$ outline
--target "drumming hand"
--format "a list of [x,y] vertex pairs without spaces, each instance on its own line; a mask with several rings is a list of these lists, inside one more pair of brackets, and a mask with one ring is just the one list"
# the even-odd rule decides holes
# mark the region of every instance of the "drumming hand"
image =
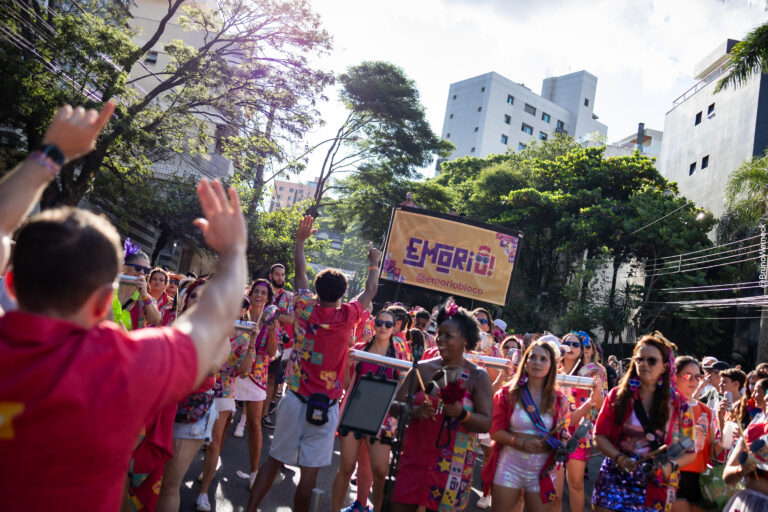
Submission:
[[452,417],[457,417],[461,414],[463,410],[463,406],[461,402],[456,402],[451,404],[443,403],[443,411],[444,415]]
[[619,466],[623,471],[631,473],[637,469],[638,465],[637,461],[627,456],[621,458]]

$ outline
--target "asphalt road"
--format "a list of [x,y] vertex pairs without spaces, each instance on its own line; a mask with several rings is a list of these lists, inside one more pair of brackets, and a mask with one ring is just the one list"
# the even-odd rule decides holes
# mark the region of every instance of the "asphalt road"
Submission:
[[[247,480],[241,478],[236,475],[237,470],[249,472],[247,437],[239,438],[232,437],[234,426],[240,415],[239,409],[232,424],[228,430],[221,457],[221,465],[217,472],[209,491],[209,498],[214,512],[239,512],[244,510],[248,500]],[[298,467],[286,466],[278,475],[272,487],[259,508],[264,512],[288,512],[292,510],[293,494],[299,479]],[[192,463],[181,487],[181,511],[194,511],[199,489],[197,477],[201,472],[204,451],[201,451]],[[335,447],[332,465],[319,471],[317,486],[325,492],[323,503],[320,509],[327,512],[330,508],[331,489],[338,465],[338,441]],[[584,510],[589,510],[589,497],[602,460],[601,456],[593,456],[588,465],[589,477],[585,482],[585,496],[587,505]],[[470,500],[469,511],[480,511],[473,505],[481,495],[480,464],[479,462],[474,475],[473,490],[476,497]],[[262,461],[266,460],[274,431],[263,427]],[[356,488],[351,485],[345,507],[353,501]],[[563,511],[569,511],[567,491],[566,487]]]

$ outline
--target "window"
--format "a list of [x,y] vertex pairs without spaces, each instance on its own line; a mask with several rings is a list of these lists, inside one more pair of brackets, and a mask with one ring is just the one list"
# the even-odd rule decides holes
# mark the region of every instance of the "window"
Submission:
[[689,171],[689,175],[693,175],[695,173],[696,169],[696,162],[694,162],[690,164]]
[[704,169],[708,167],[709,157],[709,155],[704,156],[701,163],[701,169]]
[[452,134],[448,133],[446,134],[446,138],[450,138],[450,135]]
[[548,137],[549,136],[545,133],[541,131],[539,133],[539,140],[546,141]]
[[508,142],[508,136],[503,134],[501,136],[501,143],[503,144],[507,144]]
[[514,103],[514,97],[512,95],[508,95],[507,99],[507,103],[511,105],[515,104]]
[[453,119],[454,117],[453,113],[452,115],[451,113],[449,116],[449,119]]
[[457,99],[457,95],[454,95],[453,94],[452,99],[455,100]]
[[564,122],[560,120],[558,120],[556,126],[558,130],[564,130]]
[[279,195],[276,196],[278,201],[282,200],[281,199],[281,195],[277,194]]
[[485,92],[485,89],[487,88],[483,87],[481,88],[481,92]]
[[293,192],[293,188],[289,188],[289,192]]
[[533,131],[533,128],[530,126],[524,123],[522,123],[521,130],[527,134],[532,135]]
[[478,107],[477,111],[480,112],[482,111],[482,107]]
[[589,100],[590,99],[586,98],[584,100],[584,106],[587,107],[589,106]]
[[525,112],[535,116],[536,114],[536,108],[526,103],[524,107],[524,110]]
[[527,146],[521,142],[518,145],[518,150],[522,150],[526,148]]
[[474,147],[472,147],[470,152],[473,153],[475,152],[476,148]]
[[697,125],[701,123],[702,117],[702,112],[698,112],[695,117],[695,125]]
[[507,124],[511,124],[511,116],[507,115],[504,115],[504,123]]
[[543,112],[542,115],[542,120],[546,122],[546,123],[550,123],[550,119],[551,119],[549,114]]
[[146,63],[152,64],[156,64],[157,62],[158,56],[158,52],[156,51],[148,51],[144,59]]
[[282,191],[285,189],[283,188],[285,187],[281,186],[279,188],[280,191]]
[[708,106],[708,118],[710,118],[714,116],[715,114],[715,103],[712,104]]
[[474,130],[475,134],[476,133],[479,131],[479,127],[475,127]]

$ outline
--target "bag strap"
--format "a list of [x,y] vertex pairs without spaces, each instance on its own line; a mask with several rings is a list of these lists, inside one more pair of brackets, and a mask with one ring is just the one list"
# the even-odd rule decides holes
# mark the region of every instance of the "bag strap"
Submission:
[[544,424],[540,414],[527,386],[527,385],[523,387],[522,399],[525,411],[528,415],[537,431],[543,436],[551,447],[557,449],[561,443],[555,436],[551,436],[549,431]]
[[650,443],[651,450],[657,449],[660,445],[656,434],[651,424],[651,422],[640,399],[635,399],[634,402],[633,407],[635,414],[640,422],[643,429],[646,434],[646,437]]

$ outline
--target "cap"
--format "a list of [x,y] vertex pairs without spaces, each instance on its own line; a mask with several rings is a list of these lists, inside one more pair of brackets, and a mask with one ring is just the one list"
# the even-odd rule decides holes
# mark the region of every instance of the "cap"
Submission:
[[707,356],[703,358],[701,362],[704,369],[709,369],[714,363],[718,361],[715,357],[711,356]]
[[566,345],[562,345],[557,337],[551,334],[547,334],[540,337],[537,341],[545,342],[551,345],[555,352],[558,356],[562,355],[562,351],[570,351],[570,348]]
[[497,327],[503,331],[506,331],[507,325],[507,323],[501,319],[495,319],[493,322]]
[[705,369],[710,369],[718,371],[722,371],[731,368],[731,366],[727,363],[723,361],[717,361],[710,367]]

